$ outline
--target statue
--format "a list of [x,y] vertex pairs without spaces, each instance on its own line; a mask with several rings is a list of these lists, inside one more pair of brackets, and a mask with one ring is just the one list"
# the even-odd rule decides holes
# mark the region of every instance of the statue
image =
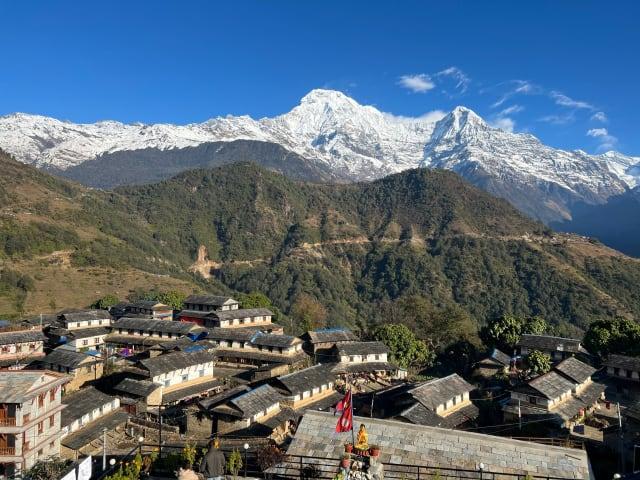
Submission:
[[369,447],[368,442],[368,436],[365,425],[361,424],[358,432],[356,442],[355,449],[362,451],[368,450]]

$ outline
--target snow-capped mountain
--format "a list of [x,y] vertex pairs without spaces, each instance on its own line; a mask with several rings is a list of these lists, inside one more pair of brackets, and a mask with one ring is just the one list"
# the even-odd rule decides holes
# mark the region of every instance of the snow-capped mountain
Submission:
[[108,121],[91,124],[75,124],[41,116],[16,114],[0,117],[0,147],[26,163],[63,172],[79,168],[87,162],[108,161],[114,153],[155,149],[153,156],[207,143],[246,140],[273,143],[331,172],[337,178],[348,181],[372,179],[418,166],[454,170],[472,182],[510,201],[526,213],[548,222],[570,218],[572,205],[579,203],[599,204],[640,184],[640,158],[609,152],[602,155],[590,155],[582,151],[563,151],[546,146],[531,135],[506,132],[490,126],[471,110],[460,106],[440,119],[412,119],[390,115],[370,106],[364,106],[340,92],[327,90],[312,90],[292,111],[273,118],[253,119],[247,116],[231,116],[216,118],[200,123],[181,126],[165,124],[147,125]]

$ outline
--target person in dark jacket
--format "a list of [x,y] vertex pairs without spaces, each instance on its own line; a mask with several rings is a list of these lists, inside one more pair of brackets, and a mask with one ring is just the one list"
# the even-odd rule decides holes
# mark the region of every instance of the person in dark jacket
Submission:
[[226,464],[226,460],[223,452],[219,449],[220,445],[219,439],[215,438],[211,443],[209,449],[203,458],[200,465],[200,472],[204,475],[206,479],[220,479],[224,478]]

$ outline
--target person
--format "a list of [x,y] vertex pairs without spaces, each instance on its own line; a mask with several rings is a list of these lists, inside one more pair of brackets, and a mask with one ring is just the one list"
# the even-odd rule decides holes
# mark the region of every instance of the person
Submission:
[[207,480],[220,480],[224,478],[226,464],[226,460],[223,452],[219,449],[220,445],[219,439],[215,438],[211,443],[209,449],[203,458],[200,465],[200,473],[202,473]]

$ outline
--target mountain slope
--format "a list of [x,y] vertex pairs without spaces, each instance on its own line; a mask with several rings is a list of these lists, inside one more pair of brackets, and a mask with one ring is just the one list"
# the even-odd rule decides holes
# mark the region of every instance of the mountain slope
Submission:
[[[104,187],[162,179],[186,169],[236,161],[255,161],[297,178],[315,181],[335,180],[350,181],[370,180],[419,166],[453,170],[478,186],[509,201],[530,216],[548,223],[571,219],[574,204],[598,205],[636,186],[640,175],[640,159],[611,152],[601,155],[589,155],[581,151],[563,151],[546,146],[531,135],[507,132],[491,127],[473,112],[460,106],[443,118],[409,119],[384,113],[371,106],[363,106],[340,92],[314,89],[292,111],[276,117],[256,120],[246,116],[215,118],[202,123],[180,126],[164,124],[152,125],[100,122],[88,125],[79,125],[44,117],[21,114],[0,117],[0,147],[13,154],[21,161],[56,171],[89,184]],[[208,148],[193,149],[199,145],[214,142],[235,142],[239,140],[254,141],[241,143],[242,148],[229,148],[223,155]],[[291,154],[266,150],[264,142],[278,145]],[[122,170],[131,169],[129,178]]]
[[[566,333],[576,333],[594,319],[640,315],[640,304],[634,288],[640,281],[640,263],[580,237],[554,235],[540,223],[527,219],[505,202],[474,188],[449,171],[411,170],[369,183],[338,185],[318,185],[296,182],[252,164],[236,164],[205,170],[194,170],[157,184],[120,188],[115,192],[92,191],[0,156],[0,261],[11,273],[0,289],[0,312],[12,314],[86,305],[89,301],[116,290],[121,297],[136,286],[177,286],[184,290],[202,288],[221,293],[258,290],[268,294],[285,313],[303,292],[314,296],[326,307],[330,324],[360,325],[363,329],[385,320],[394,303],[418,294],[439,307],[460,307],[479,323],[508,311],[524,315],[541,314]],[[198,257],[208,280],[186,273]],[[36,287],[19,277],[26,274]]]

